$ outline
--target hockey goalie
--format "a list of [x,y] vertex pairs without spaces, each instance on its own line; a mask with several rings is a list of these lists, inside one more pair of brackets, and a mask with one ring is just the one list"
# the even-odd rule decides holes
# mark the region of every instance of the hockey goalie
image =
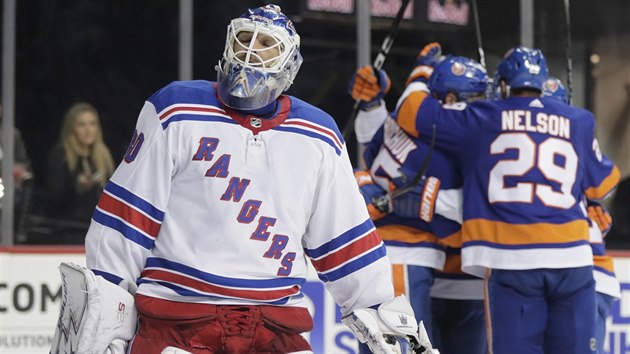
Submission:
[[[70,263],[61,263],[59,268],[62,280],[62,303],[50,353],[55,354],[122,354],[126,352],[127,342],[133,338],[137,325],[137,315],[132,294],[135,290],[135,283],[125,287],[113,284],[84,267]],[[416,326],[412,310],[405,297],[397,297],[391,301],[382,304],[376,309],[359,309],[344,317],[343,321],[355,334],[361,343],[366,343],[374,354],[440,354],[437,350],[432,348],[422,322]],[[169,346],[163,349],[161,354],[193,354],[185,350]]]
[[275,4],[251,9],[229,22],[223,56],[217,66],[217,81],[196,80],[173,82],[157,91],[144,102],[128,152],[104,188],[85,239],[87,269],[71,264],[62,264],[63,304],[51,352],[55,354],[171,354],[312,353],[311,346],[302,334],[312,330],[313,322],[302,287],[308,281],[310,262],[340,309],[345,322],[373,353],[391,354],[430,353],[408,300],[394,295],[390,262],[384,244],[375,229],[356,183],[345,142],[333,118],[322,110],[284,92],[290,87],[301,65],[300,38],[291,20]]

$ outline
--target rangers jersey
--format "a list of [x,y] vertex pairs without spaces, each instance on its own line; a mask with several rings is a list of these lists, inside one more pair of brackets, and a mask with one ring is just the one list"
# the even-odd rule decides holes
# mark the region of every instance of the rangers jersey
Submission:
[[437,131],[436,146],[452,153],[456,158],[464,180],[463,190],[462,263],[463,271],[483,277],[485,268],[509,269],[565,268],[593,265],[587,221],[579,205],[583,195],[591,199],[604,198],[619,182],[619,170],[600,150],[594,135],[594,117],[586,110],[569,106],[548,98],[514,97],[498,101],[480,101],[469,104],[461,103],[442,106],[426,93],[416,90],[402,96],[395,116],[398,124],[410,134],[428,139],[435,124]]
[[96,273],[116,283],[123,279],[138,283],[137,294],[184,303],[227,304],[262,304],[284,306],[305,306],[301,286],[306,282],[309,259],[344,312],[381,303],[393,297],[390,266],[383,244],[370,220],[355,180],[344,142],[333,119],[322,111],[296,98],[282,95],[277,101],[276,111],[269,117],[243,116],[221,105],[217,97],[215,84],[207,81],[174,82],[150,96],[140,113],[132,141],[123,161],[107,185],[95,211],[86,239],[87,265]]

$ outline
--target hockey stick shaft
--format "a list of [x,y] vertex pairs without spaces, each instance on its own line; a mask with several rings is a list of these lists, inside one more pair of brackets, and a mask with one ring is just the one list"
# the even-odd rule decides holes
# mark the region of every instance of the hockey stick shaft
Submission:
[[[380,70],[382,67],[392,46],[400,25],[402,21],[405,10],[411,0],[402,0],[400,7],[388,34],[382,44],[379,52],[372,65],[375,70]],[[352,133],[354,128],[354,122],[359,112],[359,108],[360,100],[356,100],[354,104],[352,113],[342,132],[344,140],[347,140]]]
[[476,0],[472,0],[472,4],[474,21],[478,51],[479,61],[482,66],[486,69],[485,54],[483,49],[482,40],[480,26],[480,22],[478,9]]
[[571,32],[570,9],[570,0],[564,0],[564,5],[566,24],[566,46],[567,68],[567,80],[568,100],[570,106],[573,102],[573,80],[572,57],[572,45]]

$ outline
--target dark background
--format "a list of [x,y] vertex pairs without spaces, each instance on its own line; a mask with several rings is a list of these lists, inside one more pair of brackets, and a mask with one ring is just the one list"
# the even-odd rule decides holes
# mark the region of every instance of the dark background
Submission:
[[[178,22],[179,2],[175,0],[21,0],[17,2],[16,125],[22,134],[32,161],[37,188],[44,174],[48,153],[58,139],[64,112],[76,101],[87,101],[96,106],[100,113],[106,142],[117,162],[121,160],[134,128],[137,116],[146,98],[159,88],[178,78]],[[342,128],[351,113],[353,103],[346,92],[347,83],[356,67],[356,31],[355,16],[306,11],[304,0],[275,1],[294,22],[301,37],[304,63],[295,83],[288,92],[328,111]],[[404,21],[384,67],[392,79],[394,88],[387,98],[388,107],[393,108],[419,49],[430,41],[440,41],[445,52],[477,58],[477,44],[473,25],[461,26],[430,24],[422,16],[428,0],[414,0],[414,19]],[[194,79],[212,80],[216,78],[215,66],[223,50],[227,23],[247,8],[265,5],[270,1],[198,1],[194,1]],[[598,38],[630,33],[628,21],[630,2],[622,0],[588,1],[571,1],[572,39],[587,46]],[[503,53],[520,42],[519,1],[491,0],[478,0],[483,43],[490,75]],[[534,44],[543,50],[549,61],[566,62],[566,26],[562,0],[535,0]],[[374,58],[391,24],[389,18],[372,18],[372,49]],[[356,156],[354,142],[349,141],[351,156]],[[588,71],[574,74],[583,75],[588,86]],[[592,105],[588,95],[584,105],[588,108]]]

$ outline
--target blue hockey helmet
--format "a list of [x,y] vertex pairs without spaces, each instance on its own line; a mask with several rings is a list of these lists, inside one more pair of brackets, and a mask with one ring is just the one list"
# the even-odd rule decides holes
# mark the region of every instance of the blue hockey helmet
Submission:
[[535,89],[542,92],[544,83],[548,75],[548,70],[546,60],[541,51],[537,49],[533,49],[522,46],[509,49],[497,67],[497,75],[495,78],[495,85],[500,85],[501,80],[505,80],[506,84],[512,89],[525,88]]
[[[271,103],[290,87],[303,61],[302,57],[299,51],[300,39],[291,20],[281,12],[280,6],[275,5],[268,5],[253,9],[249,9],[240,17],[232,20],[228,26],[225,47],[223,56],[216,68],[218,73],[218,91],[219,97],[223,103],[232,108],[244,110],[254,110],[265,106]],[[264,39],[263,46],[257,45],[257,39]],[[242,35],[245,31],[249,35]]]
[[561,80],[553,76],[549,76],[545,82],[543,88],[543,97],[549,97],[554,98],[564,103],[568,104],[568,96],[567,91],[564,86]]
[[436,95],[443,102],[448,92],[456,93],[459,101],[464,101],[474,96],[478,96],[486,94],[488,88],[489,78],[485,68],[477,62],[469,58],[457,56],[448,56],[437,65],[429,79],[428,86],[432,93]]

